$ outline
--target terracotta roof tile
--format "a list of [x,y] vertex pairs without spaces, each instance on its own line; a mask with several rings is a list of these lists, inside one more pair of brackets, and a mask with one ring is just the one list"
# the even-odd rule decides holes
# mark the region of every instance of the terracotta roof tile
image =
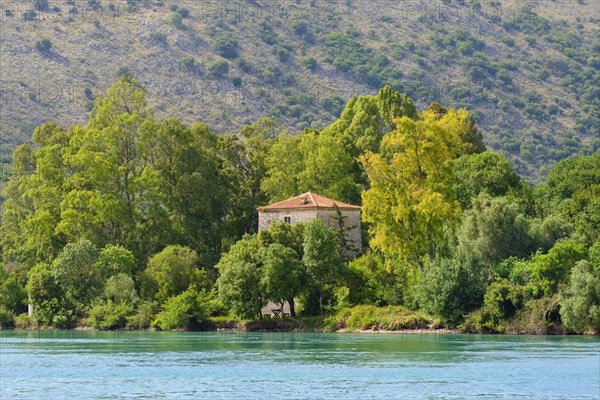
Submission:
[[358,210],[362,207],[345,203],[322,196],[311,192],[307,192],[298,196],[269,205],[260,207],[258,209],[259,211],[263,211],[285,209],[312,208],[332,208],[336,205],[341,209],[356,209]]

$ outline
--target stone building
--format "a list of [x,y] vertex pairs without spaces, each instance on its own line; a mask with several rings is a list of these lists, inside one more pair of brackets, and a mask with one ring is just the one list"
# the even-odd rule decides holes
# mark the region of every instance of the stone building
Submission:
[[282,221],[289,224],[301,222],[308,222],[317,218],[322,220],[325,225],[339,232],[343,231],[346,244],[342,250],[348,255],[359,255],[362,251],[361,228],[361,207],[348,204],[309,192],[280,202],[258,208],[259,218],[259,230],[269,229],[270,225],[275,221]]

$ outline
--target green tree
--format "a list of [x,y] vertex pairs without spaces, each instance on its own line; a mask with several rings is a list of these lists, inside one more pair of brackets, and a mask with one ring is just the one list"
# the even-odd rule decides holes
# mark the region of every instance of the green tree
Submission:
[[457,200],[460,202],[463,209],[468,209],[471,205],[471,199],[477,196],[484,191],[493,197],[503,196],[509,193],[510,189],[517,189],[521,184],[520,179],[512,164],[499,154],[489,151],[480,153],[467,154],[460,157],[454,161],[454,170],[455,178],[454,189],[456,193]]
[[323,135],[331,135],[343,144],[354,159],[367,151],[375,153],[379,152],[379,146],[384,136],[396,128],[395,119],[402,117],[407,117],[413,119],[418,119],[418,114],[411,99],[404,95],[393,90],[388,85],[380,90],[377,96],[365,96],[355,97],[349,100],[339,119],[331,125],[323,130]]
[[52,269],[58,283],[61,287],[68,301],[76,307],[77,312],[82,312],[85,306],[102,291],[104,282],[106,278],[97,267],[98,250],[90,241],[82,240],[76,243],[68,243],[53,263]]
[[135,305],[139,300],[133,279],[128,275],[123,273],[119,273],[108,278],[105,284],[104,295],[105,298],[111,301],[115,304],[124,304]]
[[585,332],[588,328],[600,333],[600,268],[597,262],[595,265],[585,260],[576,263],[570,273],[570,282],[561,294],[561,307],[560,312],[564,325],[579,332]]
[[104,277],[110,277],[118,274],[129,275],[133,273],[136,266],[136,260],[132,253],[122,246],[108,245],[101,250],[97,261],[97,267]]
[[298,258],[298,254],[292,249],[281,244],[276,243],[262,249],[260,256],[262,263],[261,285],[262,285],[265,297],[281,305],[282,316],[285,301],[289,302],[291,315],[295,316],[294,298],[300,294],[305,278],[305,272],[303,266]]
[[430,313],[451,324],[458,324],[467,313],[480,307],[483,303],[486,285],[489,283],[490,275],[484,264],[475,257],[459,254],[451,258],[443,258],[439,257],[434,260],[426,262],[420,285],[420,300],[423,308]]
[[72,307],[69,303],[61,286],[58,281],[54,272],[50,266],[46,264],[39,264],[30,270],[26,287],[29,299],[34,308],[34,317],[39,324],[47,326],[55,324],[60,326],[69,323],[73,316],[72,311]]
[[558,292],[559,286],[563,283],[567,283],[571,270],[577,262],[586,259],[588,255],[587,250],[584,245],[566,240],[557,242],[546,254],[537,254],[531,259],[530,270],[529,285],[533,290],[534,295],[539,296],[550,296]]
[[302,260],[307,272],[309,283],[317,293],[318,297],[318,310],[322,315],[324,308],[324,294],[326,290],[340,281],[344,274],[344,264],[341,257],[339,245],[337,241],[335,232],[327,228],[321,220],[317,219],[306,224],[304,230],[304,243],[303,247],[304,253]]
[[[349,202],[355,202],[359,201],[360,185],[354,182],[353,168],[354,162],[350,155],[345,151],[344,147],[331,136],[319,134],[309,131],[301,133],[299,138],[285,134],[278,137],[272,147],[267,161],[268,169],[266,176],[262,183],[262,189],[270,196],[272,201],[276,201],[295,196],[303,192],[313,191],[329,197]],[[286,160],[285,164],[281,160]]]
[[529,222],[519,211],[518,206],[504,198],[492,198],[484,193],[472,200],[472,208],[464,214],[463,221],[457,233],[460,249],[465,252],[470,252],[476,255],[489,265],[493,265],[510,256],[523,257],[527,256],[531,248],[531,237],[529,233]]
[[281,132],[282,127],[272,119],[264,118],[258,120],[253,124],[242,129],[239,135],[232,135],[219,138],[218,150],[222,157],[221,173],[223,177],[223,185],[227,190],[229,201],[229,206],[225,221],[226,236],[233,241],[238,241],[244,234],[256,232],[258,224],[257,207],[267,204],[268,198],[261,188],[261,183],[265,176],[267,169],[266,160],[268,156],[274,139]]
[[169,298],[180,294],[188,289],[191,284],[202,280],[203,273],[197,268],[198,256],[194,250],[180,246],[168,246],[163,250],[149,259],[146,274],[151,277],[156,284],[158,288],[155,298],[159,303],[163,303]]
[[11,273],[4,279],[0,279],[0,306],[17,314],[21,314],[27,310],[26,304],[27,298],[27,292],[21,283],[17,274],[15,273]]
[[243,318],[252,318],[260,314],[262,308],[266,303],[266,299],[261,289],[260,283],[262,272],[262,266],[259,257],[259,248],[256,237],[247,235],[231,247],[229,251],[223,255],[216,267],[220,274],[217,282],[219,297],[232,313]]

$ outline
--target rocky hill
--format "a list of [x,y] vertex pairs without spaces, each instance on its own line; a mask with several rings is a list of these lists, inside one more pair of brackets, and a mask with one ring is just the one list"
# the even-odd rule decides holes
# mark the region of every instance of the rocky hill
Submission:
[[23,1],[2,1],[0,33],[1,108],[0,157],[7,162],[15,145],[27,141],[36,125],[51,119],[64,126],[84,123],[93,102],[120,74],[133,74],[147,87],[147,96],[159,119],[172,114],[187,122],[203,120],[219,133],[232,133],[262,116],[272,116],[294,133],[308,127],[322,129],[337,118],[348,99],[355,95],[374,93],[386,84],[411,96],[421,110],[434,100],[447,107],[466,107],[472,110],[488,146],[509,156],[525,175],[538,180],[555,161],[571,155],[598,151],[600,131],[600,3],[596,0],[545,0],[533,2],[440,0],[420,1],[374,0],[280,0],[276,1],[232,0],[217,1],[183,0],[172,2],[151,0]]

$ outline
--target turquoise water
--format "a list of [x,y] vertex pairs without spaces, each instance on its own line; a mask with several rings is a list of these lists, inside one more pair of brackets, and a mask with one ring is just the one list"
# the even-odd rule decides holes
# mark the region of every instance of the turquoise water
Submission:
[[310,334],[278,333],[144,333],[48,332],[20,332],[2,331],[0,337],[0,399],[321,399],[600,399],[600,339],[595,337],[485,336],[463,335]]

